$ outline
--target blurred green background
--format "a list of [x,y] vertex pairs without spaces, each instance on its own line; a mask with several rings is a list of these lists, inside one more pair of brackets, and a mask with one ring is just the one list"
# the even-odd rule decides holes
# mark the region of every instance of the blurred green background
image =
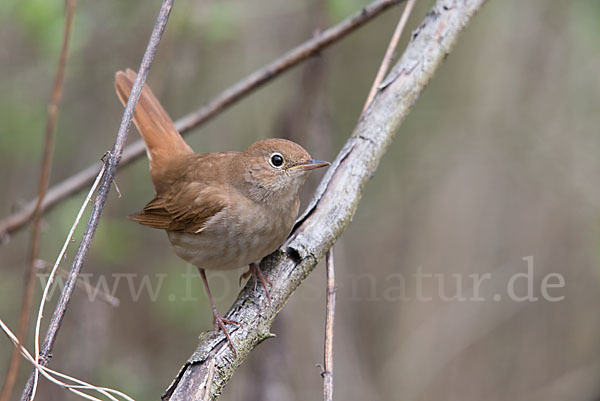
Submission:
[[[366,191],[351,225],[335,247],[338,293],[335,347],[335,392],[338,400],[600,400],[600,268],[600,112],[600,3],[596,0],[491,0],[477,15],[405,121]],[[200,278],[185,281],[186,264],[172,253],[164,233],[131,223],[124,216],[141,208],[153,195],[145,158],[119,173],[116,180],[122,196],[112,191],[84,270],[93,285],[104,276],[110,289],[115,284],[118,308],[97,299],[91,303],[84,289],[76,290],[55,348],[51,367],[100,385],[118,388],[138,399],[157,399],[197,344],[197,334],[213,326]],[[198,108],[223,89],[294,46],[359,9],[366,1],[178,0],[174,8],[148,82],[174,119]],[[186,137],[196,152],[239,150],[264,137],[289,137],[301,143],[315,158],[332,160],[352,130],[401,11],[398,6],[310,61],[266,86]],[[57,135],[52,184],[97,161],[111,146],[123,111],[113,91],[113,75],[118,69],[137,68],[161,2],[78,1]],[[0,216],[6,216],[36,194],[47,106],[62,36],[64,3],[56,0],[3,0],[0,4]],[[278,336],[259,345],[223,392],[222,400],[304,400],[321,398],[321,377],[315,364],[322,363],[325,285],[322,265],[306,280],[277,319],[272,330]],[[28,250],[29,230],[21,230],[0,248],[0,317],[12,328],[16,327]],[[83,198],[81,193],[46,215],[40,258],[53,262]],[[456,294],[456,277],[463,277],[462,290],[467,299],[472,292],[470,274],[491,274],[479,291],[485,301],[449,301],[439,296],[440,285],[431,278],[420,290],[412,277],[421,268],[424,274],[443,274],[445,295]],[[533,256],[533,287],[537,302],[518,302],[507,298],[507,284],[516,273],[526,272],[528,256]],[[235,298],[239,271],[208,275],[223,313]],[[554,303],[541,298],[540,283],[549,273],[560,273],[566,285],[549,292],[565,299]],[[76,398],[42,380],[39,399],[60,400]],[[434,1],[419,0],[407,27],[414,30]],[[12,345],[3,335],[0,339],[0,378],[4,378]],[[137,300],[128,285],[138,288],[146,277],[157,297],[144,289]],[[314,173],[303,197],[305,205],[321,176]],[[23,367],[14,397],[19,395],[30,367]],[[519,279],[516,292],[523,295],[528,287]],[[405,277],[405,299],[401,299],[400,277]],[[63,266],[67,268],[76,249],[73,245]],[[45,315],[49,317],[57,297],[55,293]],[[430,301],[415,299],[421,289]],[[133,129],[129,141],[139,137]]]

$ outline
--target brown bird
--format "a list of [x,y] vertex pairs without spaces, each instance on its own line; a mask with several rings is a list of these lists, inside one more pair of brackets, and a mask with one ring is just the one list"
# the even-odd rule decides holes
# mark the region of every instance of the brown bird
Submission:
[[[253,274],[255,289],[258,276],[270,300],[266,279],[262,274],[256,262],[277,249],[290,233],[299,210],[299,191],[311,170],[327,166],[328,162],[314,160],[299,144],[283,139],[269,139],[258,141],[242,152],[225,152],[202,154],[194,153],[176,129],[170,117],[146,85],[143,89],[134,114],[134,121],[146,145],[150,168],[150,174],[157,195],[138,213],[128,217],[132,220],[149,227],[166,230],[170,242],[176,254],[199,269],[212,308],[215,331],[223,330],[234,352],[234,348],[225,324],[240,324],[224,318],[215,307],[205,274],[205,269],[226,270],[249,265],[249,270],[241,278]],[[121,101],[125,106],[137,74],[129,69],[115,73],[115,87]]]

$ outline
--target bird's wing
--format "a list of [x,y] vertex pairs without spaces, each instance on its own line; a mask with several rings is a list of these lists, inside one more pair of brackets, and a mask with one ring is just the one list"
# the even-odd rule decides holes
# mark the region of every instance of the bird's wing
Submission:
[[225,208],[228,204],[221,189],[208,186],[201,187],[199,183],[189,183],[177,191],[172,191],[166,196],[158,196],[149,203],[141,212],[128,216],[132,220],[153,228],[192,233],[200,233],[205,227],[208,220]]

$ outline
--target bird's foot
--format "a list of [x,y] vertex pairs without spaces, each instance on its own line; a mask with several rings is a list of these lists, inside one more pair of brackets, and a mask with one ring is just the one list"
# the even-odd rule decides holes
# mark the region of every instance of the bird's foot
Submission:
[[271,305],[270,293],[268,289],[267,284],[272,287],[272,283],[265,277],[257,263],[250,263],[248,271],[242,274],[239,279],[239,284],[241,285],[242,280],[249,278],[251,275],[253,279],[253,288],[256,292],[258,280],[260,281],[265,290],[269,306]]
[[226,337],[229,345],[235,357],[237,357],[236,347],[234,346],[228,331],[225,325],[228,324],[234,324],[240,326],[242,325],[239,322],[232,320],[224,318],[217,310],[217,309],[213,307],[213,314],[214,330],[216,334],[220,330],[222,330]]

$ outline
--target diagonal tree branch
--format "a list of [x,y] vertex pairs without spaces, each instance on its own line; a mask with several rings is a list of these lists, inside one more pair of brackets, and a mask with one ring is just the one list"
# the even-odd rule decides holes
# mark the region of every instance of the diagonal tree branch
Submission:
[[[106,160],[106,169],[101,181],[89,220],[73,262],[72,267],[50,322],[38,360],[39,365],[47,366],[51,353],[65,314],[79,274],[84,263],[99,222],[107,197],[113,182],[117,167],[121,159],[124,146],[131,123],[135,108],[167,22],[174,0],[163,0],[161,8],[147,47],[144,53],[138,73],[129,97],[113,147]],[[21,397],[21,401],[29,401],[38,379],[38,370],[34,370],[30,376]]]
[[237,349],[237,356],[233,355],[222,333],[204,333],[196,350],[183,367],[163,397],[164,400],[177,401],[200,399],[208,390],[213,400],[217,399],[237,368],[259,343],[272,336],[269,330],[275,317],[295,290],[308,275],[349,224],[367,182],[373,174],[398,128],[423,90],[455,43],[460,33],[485,0],[438,0],[421,24],[413,33],[406,51],[379,87],[378,93],[322,181],[312,202],[297,223],[293,233],[280,249],[261,261],[261,268],[272,284],[270,306],[266,301],[264,289],[254,292],[251,284],[246,286],[228,313],[226,318],[242,322],[241,326],[232,330],[230,334]]
[[[261,68],[222,92],[204,107],[183,117],[174,123],[179,133],[184,134],[219,114],[227,108],[258,88],[311,57],[343,38],[393,6],[407,0],[378,0],[365,7],[354,15],[298,46],[274,61]],[[100,168],[100,164],[96,163],[75,174],[50,188],[42,203],[42,211],[47,210],[91,184]],[[11,234],[22,228],[31,220],[35,206],[37,200],[31,200],[21,210],[0,220],[0,240],[5,239]],[[145,148],[142,140],[138,140],[124,149],[120,167],[126,166],[145,154]]]

